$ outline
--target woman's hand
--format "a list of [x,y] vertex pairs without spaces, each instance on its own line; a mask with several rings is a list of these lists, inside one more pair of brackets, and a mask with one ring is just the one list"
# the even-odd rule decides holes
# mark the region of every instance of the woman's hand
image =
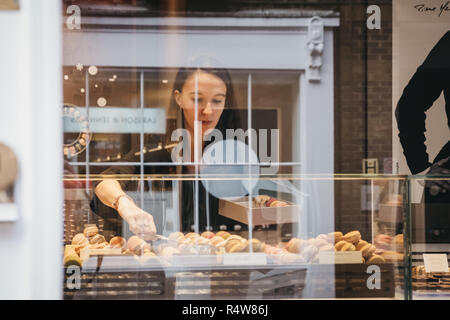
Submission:
[[137,235],[145,240],[154,240],[156,237],[156,228],[154,222],[153,216],[140,208],[132,201],[125,197],[120,198],[118,203],[117,210],[119,214],[129,225],[130,231]]

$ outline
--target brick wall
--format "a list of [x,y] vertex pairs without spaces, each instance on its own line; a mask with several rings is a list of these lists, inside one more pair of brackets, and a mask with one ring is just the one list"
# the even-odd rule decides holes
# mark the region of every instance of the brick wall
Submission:
[[[366,29],[366,6],[359,1],[349,1],[339,7],[341,25],[335,34],[336,38],[335,57],[336,61],[335,80],[335,173],[362,173],[362,158],[377,158],[379,163],[379,172],[384,173],[383,164],[384,160],[392,158],[392,97],[391,93],[392,77],[392,5],[389,1],[371,3],[379,5],[381,10],[381,30],[370,30]],[[345,232],[359,228],[367,238],[372,230],[370,212],[361,210],[361,194],[363,185],[369,185],[369,181],[363,181],[359,183],[336,183],[336,207],[335,224],[336,228]]]

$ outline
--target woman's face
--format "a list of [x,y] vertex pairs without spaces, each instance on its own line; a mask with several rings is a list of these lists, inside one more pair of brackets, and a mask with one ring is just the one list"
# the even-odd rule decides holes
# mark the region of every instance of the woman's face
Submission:
[[196,71],[187,78],[180,93],[177,89],[175,92],[175,99],[177,103],[183,110],[186,128],[193,132],[194,128],[195,114],[195,98],[196,94],[195,89],[195,77],[197,76],[198,85],[197,100],[198,105],[197,116],[197,120],[202,122],[202,133],[205,135],[215,128],[223,111],[225,104],[226,91],[227,89],[223,80],[212,74],[201,71]]

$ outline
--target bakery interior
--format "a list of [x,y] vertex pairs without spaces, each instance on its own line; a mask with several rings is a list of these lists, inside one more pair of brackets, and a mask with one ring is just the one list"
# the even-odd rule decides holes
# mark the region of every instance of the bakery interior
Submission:
[[[429,234],[423,201],[417,199],[416,188],[431,181],[446,182],[449,178],[409,174],[399,148],[394,111],[401,84],[395,82],[396,67],[393,56],[396,49],[393,16],[396,10],[393,0],[380,1],[382,29],[371,32],[366,27],[366,1],[224,1],[219,4],[205,1],[87,0],[58,0],[63,17],[61,25],[61,67],[58,72],[63,107],[59,115],[61,143],[58,156],[61,161],[59,222],[63,228],[58,234],[58,277],[55,288],[48,296],[66,300],[153,299],[157,300],[274,299],[379,299],[398,300],[450,298],[450,270],[437,272],[428,270],[427,254],[447,254],[450,250],[446,227],[442,226],[441,234]],[[143,159],[164,150],[170,153],[179,143],[170,134],[179,127],[177,110],[171,104],[177,71],[205,58],[207,62],[228,69],[236,103],[225,112],[242,120],[242,130],[254,129],[255,135],[246,135],[244,145],[257,141],[253,150],[245,149],[246,155],[258,157],[259,163],[190,165],[161,160],[154,164]],[[153,216],[157,236],[151,240],[134,231],[110,205],[106,215],[98,211],[96,187],[106,179],[117,180],[130,201]],[[317,56],[307,50],[315,30],[320,30],[319,42],[325,49]],[[81,14],[81,29],[70,19],[77,11]],[[133,168],[133,172],[121,173],[123,167]]]

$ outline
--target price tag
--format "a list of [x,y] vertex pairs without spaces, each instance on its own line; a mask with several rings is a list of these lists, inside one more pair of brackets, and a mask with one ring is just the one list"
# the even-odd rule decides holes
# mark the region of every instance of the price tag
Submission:
[[362,255],[360,251],[320,251],[319,254],[319,264],[362,264]]
[[447,254],[423,254],[423,258],[425,266],[425,271],[428,272],[449,272],[448,267],[448,261]]

